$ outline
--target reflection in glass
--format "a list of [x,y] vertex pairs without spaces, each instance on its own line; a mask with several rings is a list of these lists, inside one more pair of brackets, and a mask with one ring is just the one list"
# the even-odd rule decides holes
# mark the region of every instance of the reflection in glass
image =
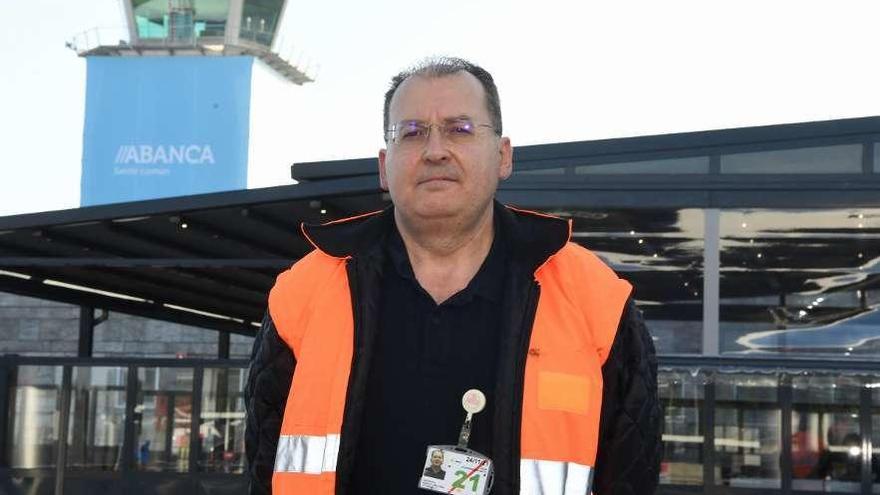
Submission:
[[136,470],[185,472],[189,470],[189,452],[192,404],[193,368],[168,368],[147,367],[138,369],[138,392],[135,406]]
[[73,367],[71,404],[68,437],[67,467],[76,469],[121,470],[121,450],[124,436],[126,367],[87,367]]
[[634,285],[634,297],[644,315],[658,353],[698,353],[702,352],[703,224],[703,211],[698,209],[662,210],[594,210],[549,208],[543,210],[573,220],[573,240],[591,250],[606,262],[622,277]]
[[861,380],[851,377],[819,376],[798,376],[793,378],[792,448],[793,489],[798,490],[841,492],[859,492],[861,475],[861,440],[858,415],[858,409]]
[[243,5],[240,34],[240,39],[253,41],[268,47],[271,46],[273,35],[279,20],[283,4],[283,0],[245,0]]
[[716,465],[720,475],[716,477],[716,484],[747,488],[777,488],[781,486],[779,455],[781,450],[781,413],[777,400],[777,378],[773,376],[737,374],[733,375],[718,374],[716,380],[715,441]]
[[243,393],[247,369],[204,369],[204,375],[200,426],[201,446],[199,464],[200,471],[243,472],[244,452],[245,408]]
[[19,366],[14,389],[12,393],[12,428],[10,432],[9,453],[10,467],[26,469],[55,467],[58,455],[57,448],[59,433],[59,422],[61,401],[59,392],[62,385],[62,366]]
[[858,174],[862,172],[862,144],[845,144],[832,146],[742,153],[722,155],[720,159],[721,173],[726,174],[740,173],[745,174],[820,174],[851,173]]
[[659,394],[664,410],[663,446],[664,452],[661,468],[660,484],[691,485],[701,485],[703,481],[703,444],[704,440],[700,420],[700,415],[703,397],[703,375],[679,371],[661,371],[658,375]]
[[575,174],[709,174],[709,157],[694,157],[650,160],[640,161],[585,165],[575,167]]
[[880,355],[880,304],[874,298],[874,287],[880,278],[880,209],[860,208],[823,210],[724,210],[721,215],[721,236],[720,323],[722,352],[757,354],[789,353],[868,357]]
[[873,484],[872,493],[880,493],[880,377],[875,376],[869,381],[868,386],[872,388],[872,404],[873,408],[872,417],[872,449],[871,468]]
[[880,173],[880,143],[876,142],[874,144],[873,167],[873,171],[876,173]]

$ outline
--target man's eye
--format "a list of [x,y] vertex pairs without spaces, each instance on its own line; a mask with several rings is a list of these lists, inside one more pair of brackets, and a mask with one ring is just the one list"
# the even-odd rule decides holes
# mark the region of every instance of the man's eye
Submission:
[[473,133],[473,124],[469,122],[452,122],[447,127],[447,131],[449,134],[462,135],[469,135]]
[[418,126],[410,126],[404,127],[401,131],[401,139],[408,139],[417,138],[426,135],[426,130]]

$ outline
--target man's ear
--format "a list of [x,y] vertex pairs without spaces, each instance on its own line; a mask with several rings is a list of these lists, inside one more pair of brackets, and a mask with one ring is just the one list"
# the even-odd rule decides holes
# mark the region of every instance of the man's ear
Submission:
[[385,165],[386,159],[386,149],[379,149],[378,157],[379,167],[379,176],[380,186],[383,191],[388,191]]
[[509,137],[502,137],[500,140],[500,148],[499,152],[500,154],[499,179],[502,180],[509,178],[513,170],[513,150]]

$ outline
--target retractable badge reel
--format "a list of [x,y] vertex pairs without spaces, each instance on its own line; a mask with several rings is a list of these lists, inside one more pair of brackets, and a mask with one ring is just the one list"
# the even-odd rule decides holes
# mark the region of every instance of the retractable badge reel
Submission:
[[462,405],[467,414],[461,429],[458,445],[429,445],[426,452],[426,460],[423,473],[418,486],[424,489],[442,493],[462,495],[485,495],[489,493],[492,486],[494,473],[492,460],[486,456],[467,447],[470,436],[473,415],[482,411],[486,404],[486,397],[480,390],[470,389],[462,396]]

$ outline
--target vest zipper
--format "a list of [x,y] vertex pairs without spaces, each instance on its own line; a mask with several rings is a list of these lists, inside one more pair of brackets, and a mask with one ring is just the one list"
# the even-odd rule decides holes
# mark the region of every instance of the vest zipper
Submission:
[[344,405],[336,472],[336,480],[334,492],[339,495],[346,493],[346,488],[343,484],[343,480],[351,475],[351,467],[347,455],[344,459],[342,455],[348,450],[357,448],[356,444],[351,444],[352,438],[350,432],[352,426],[349,420],[352,415],[351,404],[353,394],[352,391],[358,368],[360,338],[363,322],[361,301],[357,293],[358,279],[356,258],[351,257],[346,264],[346,269],[348,278],[352,308],[353,328],[353,339],[352,358]]
[[536,315],[537,303],[540,293],[540,286],[536,280],[531,280],[522,316],[520,339],[520,352],[517,357],[517,365],[515,371],[515,381],[514,385],[515,397],[513,406],[513,424],[511,458],[512,472],[514,495],[520,493],[520,472],[522,413],[524,390],[525,369],[534,321]]

